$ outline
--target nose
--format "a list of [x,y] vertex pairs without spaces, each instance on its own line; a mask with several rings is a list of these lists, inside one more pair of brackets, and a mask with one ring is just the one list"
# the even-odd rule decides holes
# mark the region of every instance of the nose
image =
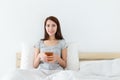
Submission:
[[54,28],[51,26],[50,25],[49,30],[52,30]]

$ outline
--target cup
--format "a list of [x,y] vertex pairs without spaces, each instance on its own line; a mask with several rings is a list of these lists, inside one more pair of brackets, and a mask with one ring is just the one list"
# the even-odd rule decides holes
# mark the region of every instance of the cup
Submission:
[[53,52],[46,52],[44,53],[48,56],[53,56]]
[[[49,56],[53,56],[53,52],[45,52],[46,55]],[[52,61],[54,59],[50,57],[48,59],[48,61]]]

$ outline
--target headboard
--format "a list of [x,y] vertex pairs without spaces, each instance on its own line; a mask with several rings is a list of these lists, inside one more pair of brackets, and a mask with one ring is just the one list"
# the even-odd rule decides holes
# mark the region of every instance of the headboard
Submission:
[[21,52],[17,52],[16,55],[16,68],[20,68],[21,58]]
[[80,52],[79,55],[79,59],[82,60],[106,60],[111,59],[120,58],[120,52]]
[[[80,61],[89,60],[104,60],[109,59],[120,58],[120,52],[79,52],[79,57]],[[16,55],[16,68],[19,68],[20,66],[21,56],[21,52],[17,52]]]

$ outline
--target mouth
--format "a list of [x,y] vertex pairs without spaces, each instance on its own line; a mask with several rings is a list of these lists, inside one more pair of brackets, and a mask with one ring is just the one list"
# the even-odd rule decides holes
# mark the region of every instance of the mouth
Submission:
[[55,32],[53,31],[48,31],[48,33],[52,34],[53,33]]

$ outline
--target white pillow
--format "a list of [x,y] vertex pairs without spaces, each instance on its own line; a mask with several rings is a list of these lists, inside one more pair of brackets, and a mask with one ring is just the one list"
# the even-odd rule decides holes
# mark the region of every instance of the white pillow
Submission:
[[[31,44],[25,43],[22,45],[21,61],[20,69],[34,69],[33,66],[33,60],[34,56],[33,58],[34,50],[33,46],[29,45]],[[78,47],[76,43],[73,43],[68,45],[67,54],[67,65],[66,69],[71,70],[79,70],[79,60],[78,51]]]
[[33,60],[34,56],[33,58],[34,50],[33,46],[28,43],[24,43],[23,42],[22,47],[21,60],[20,69],[33,69]]
[[88,61],[80,62],[80,71],[86,73],[91,74],[104,75],[106,76],[111,75],[112,71],[112,60],[98,60],[96,61]]
[[118,58],[119,59],[115,59],[113,60],[112,69],[112,75],[116,75],[120,74],[120,59]]
[[71,70],[79,70],[79,60],[78,49],[78,45],[76,43],[72,43],[68,45],[67,54],[67,65],[66,69]]

